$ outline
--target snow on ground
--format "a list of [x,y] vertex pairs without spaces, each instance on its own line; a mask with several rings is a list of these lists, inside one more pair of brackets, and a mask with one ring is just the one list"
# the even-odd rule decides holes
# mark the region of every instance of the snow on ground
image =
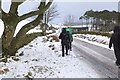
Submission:
[[[100,76],[87,64],[82,59],[79,59],[75,56],[74,51],[70,52],[71,53],[67,56],[63,57],[61,55],[61,47],[60,42],[54,42],[47,41],[46,37],[38,37],[26,46],[20,49],[17,54],[18,55],[23,53],[25,55],[21,56],[17,56],[19,59],[19,61],[14,61],[11,57],[7,63],[0,62],[0,70],[1,72],[1,67],[3,68],[7,67],[8,69],[6,73],[5,74],[1,74],[0,72],[0,79],[3,78],[23,78],[28,75],[30,75],[35,78],[100,78]],[[89,43],[94,44],[99,46],[104,47],[108,49],[109,38],[101,36],[91,35],[76,34],[74,38],[76,38]],[[37,26],[35,29],[28,32],[28,33],[32,33],[38,31],[40,32],[40,30]],[[54,35],[58,36],[61,31],[61,29],[59,29]],[[18,24],[19,29],[18,28],[15,34],[18,32],[21,27],[19,27],[19,26],[22,22]],[[1,21],[0,24],[3,26]],[[26,21],[23,21],[24,24]],[[2,34],[1,32],[0,34]]]
[[[88,43],[92,44],[103,47],[107,49],[109,49],[109,45],[108,47],[109,43],[110,38],[109,38],[105,36],[97,35],[83,34],[76,34],[72,35],[75,36],[73,37],[82,41],[88,42]],[[112,48],[109,50],[113,50],[113,46]]]
[[47,41],[46,37],[38,37],[26,46],[25,46],[18,51],[17,55],[24,54],[23,56],[17,56],[19,59],[19,61],[15,61],[11,58],[9,59],[7,63],[0,63],[1,68],[2,67],[6,67],[10,70],[8,72],[4,74],[0,74],[0,78],[23,78],[28,75],[30,75],[35,78],[100,78],[100,76],[87,64],[81,59],[81,60],[76,57],[74,53],[75,52],[70,52],[70,54],[64,57],[61,56],[61,47],[60,42],[54,42]]
[[41,31],[40,26],[37,26],[39,27],[34,27],[36,28],[30,30],[25,34],[37,33],[38,32],[42,32],[42,29]]

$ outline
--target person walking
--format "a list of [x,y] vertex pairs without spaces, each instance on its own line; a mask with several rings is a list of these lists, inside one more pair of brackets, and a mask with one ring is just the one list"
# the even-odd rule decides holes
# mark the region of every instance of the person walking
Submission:
[[68,30],[67,32],[69,36],[69,48],[71,52],[72,50],[72,45],[73,39],[72,35]]
[[115,26],[114,28],[114,32],[111,37],[109,43],[109,48],[113,47],[112,46],[113,43],[113,45],[114,52],[116,59],[115,65],[116,64],[118,66],[120,66],[120,26]]
[[[69,42],[69,38],[70,39],[68,34],[65,28],[63,28],[62,31],[59,36],[59,39],[61,39],[62,51],[62,57],[64,57],[64,54],[68,55]],[[66,48],[66,52],[64,53],[65,48]]]

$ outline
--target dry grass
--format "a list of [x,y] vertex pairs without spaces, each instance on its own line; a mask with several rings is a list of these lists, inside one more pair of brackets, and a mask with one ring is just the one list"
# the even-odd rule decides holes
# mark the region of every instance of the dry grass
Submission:
[[[54,35],[47,36],[49,40],[51,37],[53,42],[54,39],[55,42],[59,42],[59,38],[58,37]],[[50,39],[50,41],[51,41],[51,40]]]

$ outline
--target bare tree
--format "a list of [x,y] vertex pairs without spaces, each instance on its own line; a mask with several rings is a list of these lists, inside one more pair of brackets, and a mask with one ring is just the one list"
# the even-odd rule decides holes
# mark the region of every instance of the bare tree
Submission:
[[44,16],[44,20],[46,24],[51,21],[58,16],[59,16],[59,13],[57,8],[57,4],[54,3],[45,13]]
[[[26,0],[22,0],[23,2],[12,2],[16,0],[11,0],[11,6],[9,12],[7,13],[2,10],[1,12],[2,14],[2,18],[1,18],[4,23],[4,31],[2,37],[2,52],[3,56],[8,55],[12,56],[12,55],[14,56],[18,49],[22,47],[32,41],[32,40],[42,34],[40,33],[36,33],[26,34],[27,32],[35,27],[40,23],[42,24],[43,22],[42,23],[43,17],[43,15],[45,12],[50,6],[53,0],[49,0],[49,1],[46,5],[46,0],[41,0],[40,5],[39,5],[37,10],[36,11],[32,11],[21,16],[18,16],[18,6],[20,5]],[[20,30],[14,38],[14,35],[17,24],[21,21],[33,16],[36,16],[37,14],[37,18],[31,22],[23,26]]]

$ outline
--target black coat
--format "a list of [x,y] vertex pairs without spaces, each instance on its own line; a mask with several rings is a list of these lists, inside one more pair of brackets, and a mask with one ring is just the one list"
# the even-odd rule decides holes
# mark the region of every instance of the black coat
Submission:
[[120,64],[120,33],[118,32],[114,32],[116,33],[113,33],[110,39],[109,46],[110,49],[112,47],[112,43],[113,45],[114,53],[116,57],[117,61],[116,59],[116,63]]
[[115,49],[119,49],[120,52],[120,26],[115,26],[114,28],[114,32],[111,37],[110,40],[109,44],[109,48],[113,47],[112,46],[113,43],[114,50]]
[[[63,31],[60,35],[59,38],[60,40],[61,38],[61,44],[65,45],[69,45],[70,39],[69,34],[68,33]],[[64,38],[65,36],[66,34],[68,37],[66,39]]]
[[116,32],[114,33],[113,33],[110,39],[109,46],[110,49],[112,47],[112,43],[114,48],[118,48],[120,51],[120,32]]
[[114,32],[111,37],[110,40],[109,44],[109,48],[113,47],[112,46],[113,44],[114,51],[116,58],[116,63],[119,64],[120,64],[120,30],[118,29],[120,29],[118,25],[114,30]]
[[111,48],[113,43],[113,47],[116,58],[116,64],[120,64],[120,32],[119,28],[117,29],[118,28],[114,29],[114,33],[112,35],[110,39],[109,46],[109,48]]

